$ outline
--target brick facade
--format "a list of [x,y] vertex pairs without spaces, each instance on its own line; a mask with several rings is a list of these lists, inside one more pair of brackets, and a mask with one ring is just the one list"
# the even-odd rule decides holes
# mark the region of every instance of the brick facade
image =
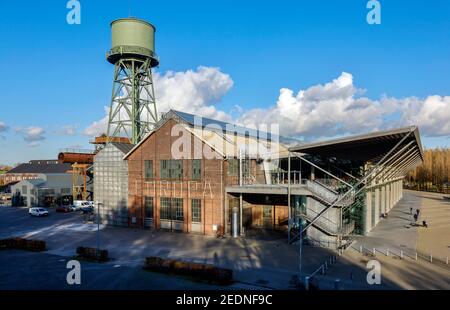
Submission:
[[[153,228],[161,229],[161,197],[181,198],[183,202],[183,215],[182,232],[193,232],[192,219],[192,199],[201,199],[201,223],[195,226],[201,230],[195,232],[211,235],[216,233],[213,229],[214,224],[219,232],[223,232],[224,212],[224,178],[225,161],[221,159],[213,159],[195,158],[193,154],[198,154],[200,148],[209,148],[209,151],[214,152],[200,140],[187,131],[181,133],[191,137],[192,144],[191,156],[182,160],[183,174],[182,179],[173,180],[161,178],[161,160],[174,159],[171,152],[172,142],[178,138],[171,135],[172,127],[177,123],[171,119],[151,135],[128,157],[129,177],[129,224],[133,227],[143,227],[145,222],[144,211],[144,202],[145,196],[153,198],[154,207],[153,216]],[[192,179],[192,159],[201,159],[201,178],[197,180]],[[145,179],[144,174],[144,160],[152,160],[153,166],[153,178]]]
[[[226,186],[237,185],[239,181],[239,175],[227,172],[231,159],[225,159],[199,138],[184,128],[180,132],[176,129],[172,137],[173,127],[178,123],[174,119],[170,119],[148,137],[127,157],[128,163],[129,192],[128,196],[129,226],[133,227],[178,230],[189,233],[193,232],[209,235],[221,234],[230,232],[229,219],[225,191]],[[173,157],[172,148],[178,145],[174,142],[180,137],[189,137],[191,144],[190,155],[183,157],[182,162],[183,173],[181,179],[170,179],[161,177],[161,160],[180,159]],[[244,218],[251,216],[247,221],[251,226],[271,228],[276,228],[283,225],[283,221],[287,216],[287,206],[272,206],[272,219],[263,218],[262,205],[253,205],[245,202]],[[181,198],[183,203],[183,221],[161,219],[162,198]],[[264,183],[265,179],[264,172],[255,160],[250,160],[249,169],[256,182]],[[197,222],[192,222],[192,199],[199,199],[201,203],[201,221]],[[193,180],[192,162],[195,158],[201,161],[201,178]],[[150,221],[145,215],[145,196],[153,200],[153,217]],[[145,179],[145,163],[148,159],[152,161],[152,168],[153,177]],[[213,159],[206,159],[202,154],[215,155]]]

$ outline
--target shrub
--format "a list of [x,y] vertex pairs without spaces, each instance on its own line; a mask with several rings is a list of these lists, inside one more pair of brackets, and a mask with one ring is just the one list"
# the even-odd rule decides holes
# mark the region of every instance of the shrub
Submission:
[[221,284],[230,284],[232,281],[233,274],[232,270],[217,267],[209,264],[205,264],[168,259],[164,259],[159,257],[145,257],[144,269],[152,271],[192,277],[196,279]]
[[103,262],[107,261],[109,257],[108,255],[108,251],[106,250],[98,250],[95,248],[89,247],[85,247],[79,246],[81,247],[77,247],[76,252],[81,258],[85,258],[85,259]]
[[0,240],[0,248],[7,249],[19,249],[33,251],[45,251],[46,249],[46,245],[45,241],[39,240],[28,239],[16,237],[17,238],[12,238],[4,239]]

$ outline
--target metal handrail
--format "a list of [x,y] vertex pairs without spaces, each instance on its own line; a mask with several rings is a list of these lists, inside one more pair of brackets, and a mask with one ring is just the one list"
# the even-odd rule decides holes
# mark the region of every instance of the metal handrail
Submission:
[[[327,217],[322,216],[314,223],[318,226],[334,234],[339,234],[348,235],[354,230],[355,226],[355,221],[350,221],[350,222],[346,224],[333,222],[332,220]],[[311,209],[307,209],[306,218],[310,220],[312,219],[308,216],[308,210],[310,213],[314,213],[312,218],[315,218],[315,216],[319,214],[319,213]],[[326,224],[326,223],[327,222],[331,223],[332,226]],[[323,219],[327,221],[326,222],[323,221]],[[333,228],[334,225],[334,230]]]
[[[378,161],[379,162],[354,185],[350,185],[350,189],[345,192],[339,199],[329,206],[322,211],[316,218],[303,228],[303,229],[300,233],[304,232],[309,226],[313,225],[315,221],[316,221],[329,209],[335,206],[339,202],[344,199],[350,194],[354,197],[356,195],[366,187],[366,181],[375,175],[375,177],[380,173],[379,166],[383,164],[387,164],[390,160],[389,156],[406,140],[413,131],[415,127],[406,135]],[[305,161],[301,154],[294,152],[290,153],[295,155]],[[361,188],[357,189],[359,185],[363,185]],[[399,152],[402,152],[402,148]],[[394,157],[397,155],[395,153]]]
[[313,181],[321,186],[337,195],[340,194],[337,191],[332,188],[331,187],[331,186],[325,184],[322,180],[325,180],[323,179],[314,179]]
[[[321,227],[326,230],[332,233],[339,233],[341,229],[340,230],[341,226],[337,223],[325,216],[323,216],[318,220],[316,222],[317,226]],[[305,217],[310,220],[315,218],[314,217],[319,213],[311,209],[307,208],[306,212]],[[309,213],[313,213],[314,214],[309,214]]]
[[323,186],[322,186],[315,182],[307,180],[306,185],[308,189],[309,190],[329,203],[332,203],[338,199],[338,195],[335,194]]
[[339,206],[346,206],[351,205],[354,201],[354,197],[347,197],[343,199],[341,199],[342,194],[336,194],[332,191],[326,187],[321,184],[312,181],[306,180],[305,184],[306,184],[307,188],[318,197],[320,198],[329,204],[334,204],[338,206],[337,202],[339,202]]

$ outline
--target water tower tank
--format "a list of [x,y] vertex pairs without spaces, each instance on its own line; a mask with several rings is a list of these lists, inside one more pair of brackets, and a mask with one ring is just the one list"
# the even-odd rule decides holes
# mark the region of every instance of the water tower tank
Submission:
[[135,18],[124,18],[113,21],[111,24],[112,40],[112,45],[111,49],[107,54],[107,60],[114,65],[119,59],[128,59],[131,57],[143,60],[150,59],[151,67],[158,66],[159,62],[155,52],[154,37],[156,29],[153,25],[146,21]]
[[114,71],[113,86],[106,138],[106,143],[126,140],[134,144],[139,143],[154,127],[158,120],[152,73],[152,68],[159,64],[159,60],[156,55],[154,41],[155,27],[146,21],[135,18],[124,18],[116,20],[111,23],[112,41],[111,49],[107,52],[107,61],[114,65]]

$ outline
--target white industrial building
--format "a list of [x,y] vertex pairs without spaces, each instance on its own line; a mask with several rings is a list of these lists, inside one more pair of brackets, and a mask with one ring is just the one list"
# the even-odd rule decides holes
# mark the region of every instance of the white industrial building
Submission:
[[38,206],[50,206],[64,203],[64,198],[66,202],[70,201],[70,197],[72,196],[72,175],[65,173],[61,174],[37,174],[35,179],[22,180],[11,186],[11,192],[13,196],[13,203],[29,207]]

